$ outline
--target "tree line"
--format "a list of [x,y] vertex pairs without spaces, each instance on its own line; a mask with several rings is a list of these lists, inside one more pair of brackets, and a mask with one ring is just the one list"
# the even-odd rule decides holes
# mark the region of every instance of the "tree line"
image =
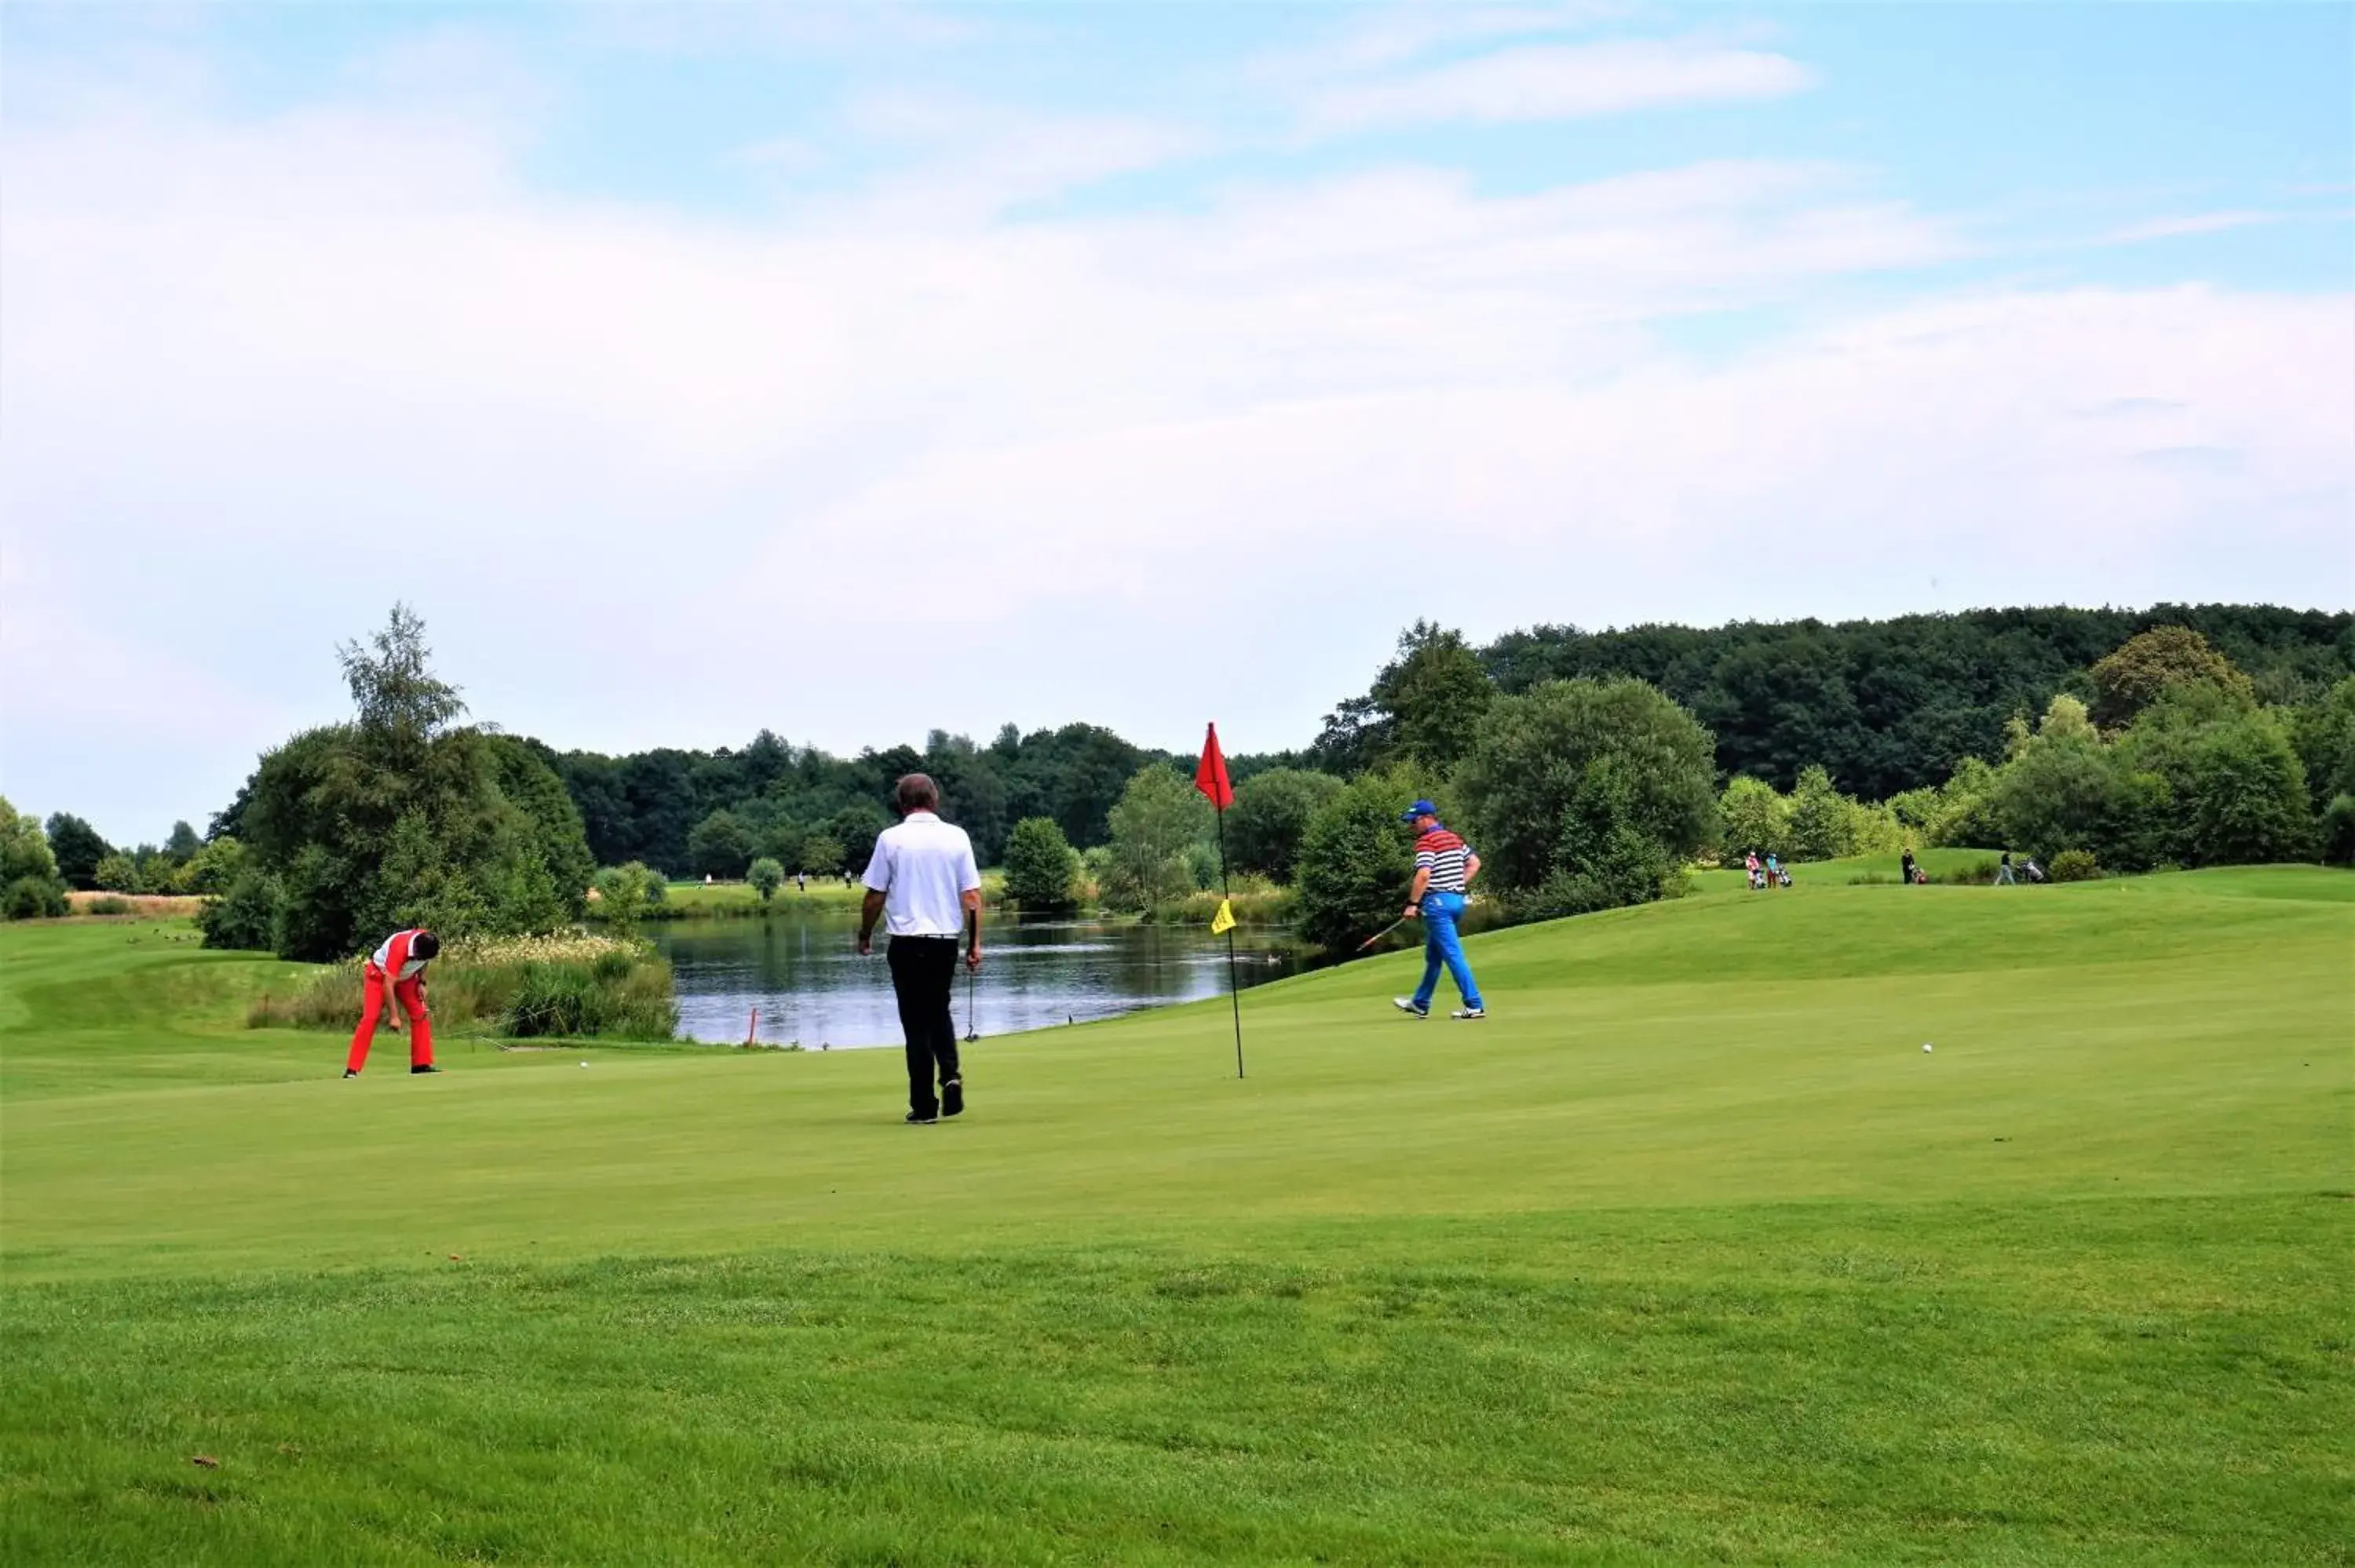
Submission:
[[[1000,862],[1016,822],[1037,817],[1053,822],[1071,845],[1083,851],[1110,842],[1112,812],[1140,769],[1181,761],[1173,754],[1135,745],[1106,727],[1077,723],[1028,733],[1007,724],[986,745],[935,728],[921,749],[902,745],[841,758],[762,729],[744,747],[707,751],[664,748],[617,757],[582,751],[556,752],[527,742],[563,782],[581,815],[591,851],[602,864],[638,862],[672,874],[739,878],[756,859],[773,859],[786,874],[861,871],[875,834],[890,821],[883,803],[899,776],[925,771],[941,785],[944,814],[966,829],[984,864]],[[1246,778],[1280,759],[1239,757],[1235,770]]]
[[2164,625],[2194,631],[2251,680],[2251,692],[2263,705],[2293,708],[2355,672],[2355,615],[2257,606],[2161,604],[2144,610],[2024,608],[1844,621],[1738,622],[1710,629],[1656,624],[1592,632],[1558,625],[1515,631],[1476,649],[1453,631],[1419,622],[1368,692],[1338,705],[1308,750],[1316,767],[1347,775],[1399,761],[1445,758],[1490,690],[1514,694],[1558,678],[1641,679],[1687,709],[1710,732],[1720,774],[1757,778],[1788,791],[1806,767],[1821,767],[1847,790],[1874,801],[1944,783],[1968,757],[1993,766],[2006,760],[2009,723],[2040,715],[2055,694],[2093,701],[2092,666],[2134,636]]
[[[1483,649],[1427,621],[1409,627],[1366,693],[1340,704],[1303,751],[1231,758],[1238,799],[1223,827],[1235,869],[1293,892],[1311,938],[1330,946],[1375,919],[1403,885],[1407,846],[1396,812],[1418,795],[1437,799],[1483,852],[1495,908],[1517,919],[1601,907],[1673,893],[1693,859],[1753,849],[1803,861],[1934,843],[2072,853],[2107,869],[2355,855],[2355,694],[2349,617],[2250,607],[2194,607],[2175,611],[2018,610],[1851,623],[1518,632]],[[48,913],[67,884],[218,893],[207,927],[220,941],[309,957],[337,953],[387,921],[496,932],[537,929],[581,915],[591,884],[652,895],[665,874],[779,875],[861,870],[894,778],[922,769],[942,783],[946,809],[1025,904],[1068,904],[1085,891],[1114,908],[1162,908],[1214,881],[1213,818],[1187,779],[1193,758],[1142,747],[1099,726],[1000,731],[987,746],[937,730],[924,743],[837,757],[762,732],[745,748],[602,756],[458,724],[465,705],[429,670],[421,622],[400,607],[372,643],[341,650],[356,716],[293,737],[269,754],[201,841],[182,824],[166,845],[120,853],[78,818],[9,819],[11,912]]]
[[[1709,731],[1714,770],[1791,789],[1815,767],[1851,797],[1874,801],[1944,785],[1966,758],[1995,766],[2008,759],[2009,726],[2041,714],[2055,694],[2092,698],[2092,665],[2136,633],[2161,624],[2196,630],[2251,679],[2253,694],[2273,705],[2307,698],[2355,670],[2355,616],[2243,606],[2161,607],[2143,611],[2032,609],[1911,616],[1883,621],[1742,623],[1712,629],[1648,626],[1599,632],[1540,626],[1476,648],[1454,630],[1417,622],[1364,694],[1341,702],[1304,749],[1230,758],[1238,786],[1266,771],[1294,776],[1270,787],[1269,805],[1234,821],[1254,851],[1241,863],[1288,879],[1288,852],[1254,853],[1258,821],[1320,788],[1303,774],[1341,780],[1402,768],[1446,773],[1466,753],[1489,701],[1564,678],[1641,680],[1672,700]],[[901,745],[842,758],[762,729],[741,748],[659,748],[619,757],[519,741],[564,784],[599,865],[638,863],[666,875],[742,877],[755,860],[773,860],[786,875],[861,871],[896,777],[924,770],[942,785],[945,813],[967,829],[985,864],[1004,860],[1016,823],[1045,818],[1079,855],[1112,844],[1112,813],[1138,772],[1159,764],[1187,769],[1192,758],[1133,743],[1103,726],[1075,723],[1026,733],[1009,724],[986,743],[934,729],[921,748]]]

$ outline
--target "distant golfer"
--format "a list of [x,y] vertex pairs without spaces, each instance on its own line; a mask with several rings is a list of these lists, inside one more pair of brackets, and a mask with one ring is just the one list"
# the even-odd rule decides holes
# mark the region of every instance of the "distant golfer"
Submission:
[[961,932],[966,969],[977,971],[981,964],[979,873],[967,832],[939,819],[937,785],[928,776],[917,772],[900,779],[894,793],[903,821],[879,834],[863,878],[866,890],[856,948],[862,957],[870,952],[871,935],[879,917],[886,921],[890,940],[888,958],[905,1042],[911,1108],[905,1121],[922,1126],[961,1114],[964,1106],[952,999]]
[[1474,977],[1463,952],[1458,929],[1471,882],[1481,865],[1478,857],[1460,837],[1441,824],[1434,803],[1419,799],[1401,817],[1416,830],[1415,873],[1403,917],[1422,919],[1425,932],[1425,970],[1413,997],[1394,999],[1394,1006],[1416,1018],[1427,1018],[1443,964],[1451,975],[1465,1004],[1450,1015],[1456,1020],[1483,1019],[1486,1012]]
[[1996,878],[1996,885],[2018,885],[2010,854],[2007,850],[2002,853],[1998,868]]
[[345,1079],[357,1078],[364,1067],[380,1016],[394,1033],[400,1033],[399,1014],[388,1008],[388,993],[410,1021],[410,1073],[425,1074],[442,1071],[433,1064],[430,1016],[425,999],[424,969],[440,950],[439,938],[430,930],[412,928],[395,933],[380,945],[363,967],[363,1012],[348,1052]]

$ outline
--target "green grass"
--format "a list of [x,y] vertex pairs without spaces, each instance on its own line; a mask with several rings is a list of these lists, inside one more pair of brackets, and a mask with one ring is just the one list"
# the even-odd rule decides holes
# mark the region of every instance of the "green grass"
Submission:
[[[1896,885],[1902,867],[1899,852],[1827,861],[1786,863],[1795,885],[1844,885],[1859,876],[1873,875]],[[1945,877],[1983,863],[1991,865],[1998,860],[2001,851],[1964,848],[1925,848],[1916,852],[1916,859],[1933,878]],[[1747,873],[1737,859],[1728,864],[1691,874],[1694,893],[1748,891]]]
[[900,1127],[897,1053],[450,1053],[445,1076],[338,1082],[336,1043],[240,1026],[246,1001],[290,968],[195,948],[152,926],[0,931],[0,1552],[9,1562],[1633,1562],[2341,1563],[2355,1561],[2355,1334],[2347,1262],[2355,1235],[2355,876],[2274,867],[2007,891],[1803,885],[1774,898],[1700,898],[1481,937],[1471,947],[1495,1015],[1474,1027],[1396,1018],[1414,960],[1384,957],[1245,995],[1251,1077],[1234,1081],[1223,1003],[979,1044],[969,1054],[974,1112],[933,1130]]

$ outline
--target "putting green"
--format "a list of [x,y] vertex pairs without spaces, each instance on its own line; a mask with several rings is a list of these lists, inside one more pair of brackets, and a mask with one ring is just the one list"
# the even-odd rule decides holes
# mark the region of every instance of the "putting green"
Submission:
[[1850,1197],[1901,1201],[2308,1190],[2346,1182],[2353,877],[2285,867],[2026,889],[1835,887],[1657,906],[1487,936],[1472,949],[1493,1014],[1478,1023],[1407,1020],[1388,1007],[1420,960],[1397,955],[1252,991],[1242,1001],[1248,1076],[1236,1082],[1223,1003],[990,1042],[969,1048],[970,1115],[930,1131],[899,1125],[905,1078],[896,1053],[494,1052],[450,1041],[440,1079],[407,1077],[397,1039],[358,1083],[341,1082],[339,1040],[240,1028],[245,989],[285,980],[282,968],[108,926],[9,931],[5,954],[6,1191],[0,1205],[12,1275],[389,1261],[450,1252],[521,1258],[792,1245],[959,1245],[1070,1232],[1231,1234],[1234,1225],[1316,1216],[1470,1213]]
[[898,1054],[444,1047],[445,1075],[410,1079],[396,1039],[358,1083],[340,1082],[340,1040],[240,1026],[246,999],[298,973],[264,959],[198,952],[181,927],[85,923],[0,929],[0,1293],[16,1368],[0,1437],[0,1547],[16,1561],[1632,1561],[2342,1562],[2355,1511],[2347,1276],[2355,1100],[2355,876],[2286,866],[2019,889],[1825,885],[1686,900],[1474,938],[1489,1020],[1412,1022],[1389,1008],[1418,964],[1398,955],[1256,989],[1242,999],[1250,1076],[1237,1082],[1223,1001],[971,1046],[969,1116],[931,1129],[902,1127]]

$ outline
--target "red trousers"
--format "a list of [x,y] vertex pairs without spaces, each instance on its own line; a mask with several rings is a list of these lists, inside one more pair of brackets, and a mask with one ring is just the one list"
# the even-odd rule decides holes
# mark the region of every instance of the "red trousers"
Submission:
[[385,971],[371,960],[363,967],[364,994],[363,1012],[347,1056],[347,1070],[357,1073],[365,1065],[379,1017],[385,1010],[389,988],[410,1022],[411,1067],[433,1065],[431,1027],[421,976],[389,984]]

